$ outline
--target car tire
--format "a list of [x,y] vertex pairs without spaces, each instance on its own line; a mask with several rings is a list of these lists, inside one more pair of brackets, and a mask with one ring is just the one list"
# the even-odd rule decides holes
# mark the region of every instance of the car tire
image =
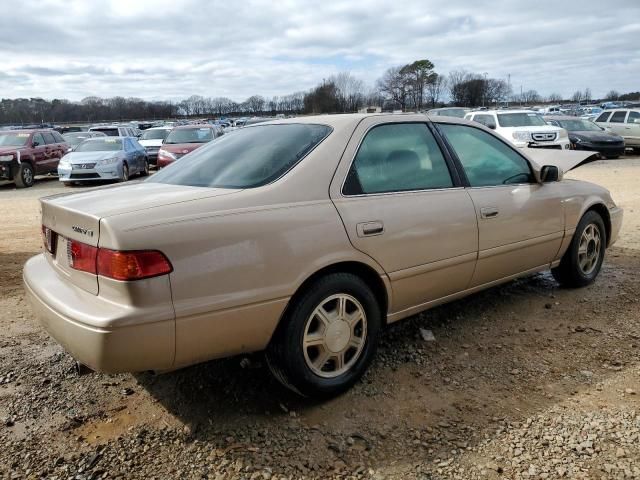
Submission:
[[334,273],[320,278],[293,299],[266,352],[267,362],[273,374],[284,386],[305,397],[326,398],[339,394],[350,388],[364,373],[374,357],[382,324],[381,308],[372,291],[360,277],[349,273]]
[[601,269],[607,242],[606,231],[602,217],[596,211],[588,211],[579,222],[571,242],[558,267],[552,269],[552,275],[561,285],[571,288],[577,288],[587,286],[593,282]]
[[619,157],[619,155],[615,155],[611,156],[606,156],[607,159],[618,159]]
[[69,187],[73,186],[74,182],[70,181],[64,181],[62,182],[65,187]]
[[34,172],[33,168],[30,163],[24,162],[20,164],[20,165],[14,179],[15,184],[17,188],[25,188],[32,187],[34,183]]
[[144,161],[143,168],[140,173],[141,178],[142,177],[145,177],[149,175],[149,171],[150,167],[148,158],[145,157]]
[[124,164],[123,162],[122,173],[121,177],[119,181],[122,182],[127,182],[129,179],[129,169],[127,163],[125,162]]

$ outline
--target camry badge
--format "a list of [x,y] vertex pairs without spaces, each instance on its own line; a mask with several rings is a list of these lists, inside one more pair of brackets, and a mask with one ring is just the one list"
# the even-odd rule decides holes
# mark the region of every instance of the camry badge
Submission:
[[90,237],[93,237],[94,233],[92,230],[84,228],[79,226],[73,225],[72,228],[73,231]]

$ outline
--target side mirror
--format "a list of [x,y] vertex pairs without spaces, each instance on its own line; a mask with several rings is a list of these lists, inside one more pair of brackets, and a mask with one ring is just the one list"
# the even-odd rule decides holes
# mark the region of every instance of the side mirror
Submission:
[[541,168],[540,173],[540,182],[545,183],[556,182],[561,180],[561,174],[559,168],[556,166],[550,165],[546,165]]
[[32,147],[36,147],[40,145],[39,142],[35,141],[32,142]]

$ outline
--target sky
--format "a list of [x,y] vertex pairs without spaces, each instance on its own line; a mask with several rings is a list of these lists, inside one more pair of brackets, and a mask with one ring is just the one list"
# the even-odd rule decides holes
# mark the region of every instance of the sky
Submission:
[[567,98],[577,89],[591,88],[594,98],[603,96],[612,88],[622,93],[640,90],[640,0],[533,0],[415,0],[376,1],[212,0],[3,0],[0,4],[0,98],[31,97],[81,99],[87,96],[130,96],[148,99],[178,100],[193,94],[216,97],[225,96],[239,102],[256,93],[268,97],[309,89],[335,73],[346,70],[372,87],[387,68],[426,58],[432,61],[438,74],[462,69],[496,78],[510,79],[514,91],[534,89],[544,96],[556,92]]

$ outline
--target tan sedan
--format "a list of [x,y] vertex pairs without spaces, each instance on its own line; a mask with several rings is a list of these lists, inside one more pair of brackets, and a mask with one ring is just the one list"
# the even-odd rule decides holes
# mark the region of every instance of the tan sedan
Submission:
[[46,251],[25,263],[24,284],[42,325],[80,362],[99,372],[166,371],[224,356],[265,350],[270,368],[284,384],[303,395],[326,396],[341,392],[357,381],[371,361],[383,326],[434,306],[523,275],[550,269],[560,283],[575,288],[595,281],[607,247],[616,240],[623,215],[604,188],[584,182],[562,179],[563,171],[582,162],[590,153],[518,150],[481,125],[454,118],[413,115],[335,115],[283,120],[247,127],[220,138],[186,156],[144,182],[42,199],[42,223]]

